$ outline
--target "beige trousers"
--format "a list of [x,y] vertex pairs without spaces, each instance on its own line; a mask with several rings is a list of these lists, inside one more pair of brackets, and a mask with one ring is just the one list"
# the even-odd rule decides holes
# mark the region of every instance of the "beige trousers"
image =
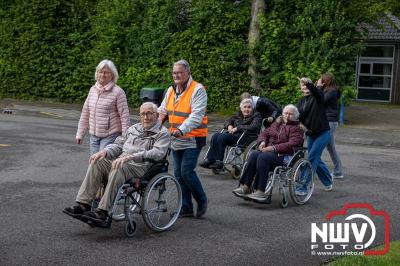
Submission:
[[128,180],[134,177],[141,177],[147,171],[150,166],[142,164],[136,164],[133,162],[124,163],[123,166],[117,169],[111,169],[112,161],[106,159],[102,159],[94,163],[89,165],[85,178],[81,185],[76,198],[76,202],[90,205],[95,197],[98,190],[104,183],[107,183],[102,197],[99,203],[98,208],[109,212],[111,208],[119,188]]

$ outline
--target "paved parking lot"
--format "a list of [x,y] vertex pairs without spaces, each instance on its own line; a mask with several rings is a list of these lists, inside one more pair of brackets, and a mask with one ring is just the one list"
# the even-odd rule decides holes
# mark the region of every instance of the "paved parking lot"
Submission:
[[[127,239],[123,234],[123,223],[115,223],[110,230],[94,229],[63,214],[61,209],[72,204],[87,167],[89,144],[78,146],[74,142],[79,110],[65,106],[41,106],[16,103],[6,105],[0,107],[12,109],[12,114],[0,114],[0,248],[0,265],[177,265],[215,265],[318,265],[331,257],[325,256],[313,256],[310,252],[310,223],[322,221],[331,210],[339,209],[346,203],[371,203],[376,209],[385,210],[391,217],[391,240],[400,239],[399,220],[400,216],[399,177],[400,146],[399,135],[400,126],[383,121],[381,127],[376,121],[374,126],[352,121],[363,109],[348,115],[348,124],[338,130],[338,148],[345,166],[346,178],[335,182],[333,192],[323,192],[320,182],[316,181],[316,189],[309,203],[303,206],[294,206],[291,202],[288,208],[281,210],[276,195],[271,205],[259,205],[234,197],[231,192],[237,183],[227,175],[216,176],[206,169],[199,169],[209,200],[209,210],[203,219],[188,218],[179,220],[170,232],[154,233],[146,228],[140,217],[138,217],[138,230],[135,238]],[[211,133],[220,130],[222,117],[211,116],[210,122]],[[379,234],[377,242],[383,243],[383,236]]]

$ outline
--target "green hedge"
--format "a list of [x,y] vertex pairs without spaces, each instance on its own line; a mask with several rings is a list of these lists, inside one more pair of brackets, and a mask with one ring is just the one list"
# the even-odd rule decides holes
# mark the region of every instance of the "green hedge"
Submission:
[[[240,92],[247,91],[257,93],[249,87],[250,79],[248,72],[248,42],[247,38],[251,16],[251,1],[213,0],[137,0],[133,1],[115,0],[76,0],[72,1],[50,0],[22,0],[18,1],[4,0],[0,4],[0,97],[35,99],[49,98],[65,102],[82,102],[94,80],[94,69],[101,60],[107,58],[114,61],[120,73],[119,85],[126,91],[131,106],[138,106],[140,88],[147,86],[156,86],[166,88],[171,82],[171,63],[183,58],[190,62],[194,79],[208,86],[209,110],[236,109]],[[341,85],[351,87],[354,80],[354,61],[363,44],[361,40],[356,42],[356,24],[373,19],[386,8],[398,9],[398,1],[365,1],[309,0],[290,1],[284,0],[266,1],[267,6],[264,15],[259,17],[261,24],[261,38],[257,47],[258,69],[263,90],[262,94],[283,104],[297,101],[299,96],[296,76],[306,75],[315,80],[322,72],[329,71],[336,75]]]

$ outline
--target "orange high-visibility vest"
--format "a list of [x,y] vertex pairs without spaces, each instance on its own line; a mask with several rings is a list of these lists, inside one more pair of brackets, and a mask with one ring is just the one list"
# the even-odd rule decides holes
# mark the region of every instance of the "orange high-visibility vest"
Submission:
[[[185,119],[189,117],[191,110],[190,102],[196,86],[199,83],[192,81],[188,88],[184,91],[180,97],[178,102],[174,104],[175,95],[175,91],[176,90],[172,89],[167,100],[166,107],[170,125],[169,130],[171,132],[177,129],[183,123]],[[208,133],[208,127],[207,129],[208,119],[207,115],[205,115],[202,120],[202,123],[196,128],[184,135],[183,137],[206,137]]]

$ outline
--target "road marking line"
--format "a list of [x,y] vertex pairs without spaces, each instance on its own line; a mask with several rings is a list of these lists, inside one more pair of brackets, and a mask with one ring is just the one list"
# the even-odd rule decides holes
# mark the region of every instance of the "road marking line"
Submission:
[[0,144],[0,147],[9,147],[11,145],[7,144]]
[[41,111],[38,113],[42,114],[56,117],[61,118],[64,116],[60,116],[60,115],[48,112],[43,112]]

